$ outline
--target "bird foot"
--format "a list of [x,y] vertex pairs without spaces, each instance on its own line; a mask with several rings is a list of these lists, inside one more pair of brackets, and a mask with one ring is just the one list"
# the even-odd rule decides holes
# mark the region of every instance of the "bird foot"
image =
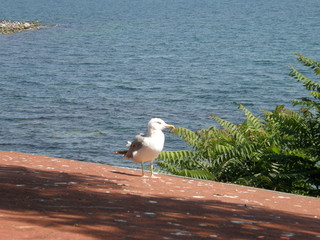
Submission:
[[151,175],[150,178],[161,178],[159,176]]

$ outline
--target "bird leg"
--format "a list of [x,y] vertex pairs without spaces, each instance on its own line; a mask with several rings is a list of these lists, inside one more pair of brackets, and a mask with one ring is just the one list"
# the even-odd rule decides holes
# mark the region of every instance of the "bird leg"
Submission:
[[142,176],[143,177],[145,177],[144,172],[144,164],[145,163],[141,162]]
[[156,176],[153,174],[153,162],[150,162],[151,176],[151,178],[160,178]]

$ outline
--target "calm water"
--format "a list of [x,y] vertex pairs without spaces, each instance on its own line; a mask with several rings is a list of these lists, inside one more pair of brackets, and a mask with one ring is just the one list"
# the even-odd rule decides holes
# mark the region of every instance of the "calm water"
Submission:
[[[113,154],[114,150],[124,149],[127,140],[144,131],[146,124],[152,116],[160,117],[171,124],[196,130],[215,124],[208,115],[212,113],[236,123],[242,120],[242,114],[232,102],[240,102],[255,113],[259,114],[261,109],[271,110],[278,104],[290,105],[290,100],[304,95],[303,87],[288,76],[290,64],[300,67],[294,56],[295,51],[319,60],[320,44],[320,0],[111,0],[71,0],[63,1],[49,0],[45,1],[35,0],[0,0],[0,19],[15,20],[37,20],[54,27],[11,35],[0,35],[0,150],[19,151],[131,167],[135,165]],[[180,149],[184,147],[183,141],[166,132],[167,138],[165,150]]]

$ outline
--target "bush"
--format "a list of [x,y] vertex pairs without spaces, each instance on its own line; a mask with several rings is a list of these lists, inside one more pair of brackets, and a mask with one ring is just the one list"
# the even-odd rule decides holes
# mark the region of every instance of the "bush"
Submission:
[[[311,97],[293,101],[293,105],[302,105],[300,111],[290,110],[281,105],[276,107],[273,112],[263,111],[262,119],[254,115],[242,105],[238,104],[239,108],[245,114],[245,121],[241,124],[233,124],[214,115],[210,115],[222,128],[211,127],[194,132],[184,128],[177,128],[172,131],[184,140],[193,149],[181,151],[163,151],[160,155],[158,165],[163,171],[177,175],[223,182],[233,183],[293,193],[314,196],[320,196],[320,122],[319,118],[320,112],[320,84],[307,78],[292,66],[290,76],[301,82],[310,93]],[[297,53],[298,61],[315,71],[316,75],[320,75],[320,63]]]

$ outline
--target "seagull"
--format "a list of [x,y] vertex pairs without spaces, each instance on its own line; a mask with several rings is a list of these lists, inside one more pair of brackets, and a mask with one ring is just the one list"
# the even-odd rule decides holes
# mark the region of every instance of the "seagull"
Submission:
[[165,136],[162,130],[169,128],[173,129],[176,128],[172,125],[166,124],[162,119],[158,118],[152,118],[148,123],[148,133],[145,137],[144,134],[136,135],[134,142],[128,142],[127,146],[130,149],[123,151],[119,151],[115,152],[115,153],[124,155],[125,159],[133,159],[133,162],[137,163],[140,162],[142,170],[142,177],[145,177],[144,172],[144,162],[150,162],[151,177],[155,177],[153,174],[153,160],[157,158],[164,146]]

